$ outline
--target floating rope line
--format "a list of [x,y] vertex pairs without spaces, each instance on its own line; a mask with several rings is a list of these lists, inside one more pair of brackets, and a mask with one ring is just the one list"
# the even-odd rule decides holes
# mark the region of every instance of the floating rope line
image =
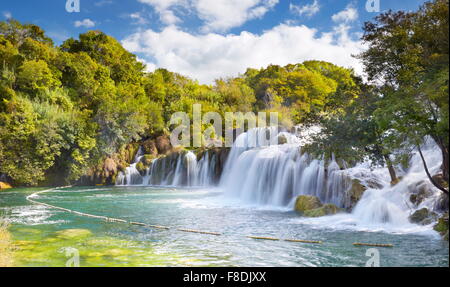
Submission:
[[[129,221],[122,219],[96,215],[81,212],[37,201],[33,200],[32,198],[40,194],[56,190],[73,187],[71,186],[66,186],[64,187],[59,187],[41,191],[32,194],[26,197],[26,200],[34,204],[44,206],[55,209],[74,214],[79,216],[92,218],[99,219],[109,222],[122,223],[139,226],[156,229],[169,230],[173,228],[159,225],[153,225],[139,222]],[[296,243],[322,244],[322,241],[318,241],[295,239],[282,239],[273,237],[255,236],[245,236],[246,238],[258,240],[277,241],[282,241]],[[222,233],[189,229],[181,228],[175,228],[174,230],[187,233],[192,233],[217,236],[222,236]],[[393,247],[393,244],[382,244],[360,243],[353,243],[353,246],[361,246],[384,247]]]
[[358,243],[353,243],[354,246],[362,246],[379,247],[395,247],[391,244],[380,244],[364,243],[360,243],[356,242]]
[[318,244],[322,244],[322,241],[315,241],[307,240],[291,239],[284,239],[284,241],[290,242],[303,243]]
[[259,240],[263,240],[276,241],[280,241],[280,239],[278,238],[269,237],[253,236],[247,236],[247,238],[249,238]]

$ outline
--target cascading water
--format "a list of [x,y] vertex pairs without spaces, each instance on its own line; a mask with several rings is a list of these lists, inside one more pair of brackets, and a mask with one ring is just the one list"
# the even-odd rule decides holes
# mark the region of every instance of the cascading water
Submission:
[[342,207],[347,207],[348,203],[345,197],[345,192],[349,187],[349,180],[345,177],[345,173],[341,171],[337,163],[333,159],[327,166],[324,160],[312,159],[307,153],[301,154],[301,140],[294,135],[284,132],[276,134],[276,127],[254,129],[240,135],[236,140],[231,151],[223,173],[221,184],[227,195],[239,197],[248,202],[267,205],[284,206],[292,206],[297,195],[313,195],[328,203],[333,203]]
[[[431,210],[439,212],[439,204],[442,199],[438,190],[431,185],[424,171],[420,157],[416,154],[412,157],[409,170],[403,172],[403,179],[396,186],[391,186],[389,175],[386,168],[372,168],[369,162],[364,162],[354,167],[339,166],[335,159],[328,160],[313,158],[306,153],[302,153],[301,148],[304,142],[294,135],[286,132],[279,132],[276,127],[252,129],[238,136],[233,145],[225,162],[214,152],[208,150],[196,155],[190,151],[175,152],[153,160],[143,177],[135,167],[142,159],[142,150],[140,149],[132,165],[117,176],[117,185],[187,186],[213,186],[218,184],[224,191],[225,196],[238,198],[252,204],[288,207],[293,207],[298,195],[315,195],[324,203],[332,203],[342,208],[352,209],[352,214],[337,215],[332,224],[338,225],[339,220],[355,225],[361,224],[370,225],[386,224],[400,226],[410,225],[408,218],[415,210],[425,207]],[[438,173],[440,167],[441,155],[438,148],[430,142],[424,151],[432,174]],[[355,179],[367,189],[355,207],[349,192]],[[419,186],[428,190],[427,199],[416,206],[410,200],[411,192]],[[315,219],[323,224],[322,219]],[[223,167],[218,169],[219,164]]]
[[116,181],[116,185],[139,185],[143,183],[143,179],[136,167],[137,165],[141,160],[144,154],[142,149],[140,146],[135,156],[133,163],[128,167],[125,170],[125,172],[120,172],[117,177]]
[[126,185],[130,186],[135,185],[166,186],[210,186],[214,184],[214,175],[216,159],[215,154],[210,154],[207,150],[199,162],[196,155],[190,151],[183,151],[178,153],[174,153],[164,157],[154,159],[143,176],[137,169],[136,166],[142,160],[143,156],[139,151],[133,163],[117,176],[116,185]]
[[[429,180],[424,170],[422,160],[417,152],[412,157],[409,164],[410,166],[409,170],[404,174],[402,179],[398,184],[391,186],[389,182],[389,178],[385,176],[383,188],[379,189],[368,189],[356,206],[352,213],[355,218],[362,222],[372,224],[378,224],[387,223],[395,225],[404,225],[409,223],[408,217],[416,210],[423,208],[430,210],[439,212],[446,203],[442,201],[445,197],[441,197],[441,192],[434,187]],[[441,152],[433,143],[429,142],[423,153],[428,165],[431,174],[438,174],[442,160]],[[411,201],[411,196],[419,187],[422,191],[426,190],[427,194],[425,200],[416,206]],[[356,172],[361,167],[355,167]],[[384,171],[378,170],[379,174]]]

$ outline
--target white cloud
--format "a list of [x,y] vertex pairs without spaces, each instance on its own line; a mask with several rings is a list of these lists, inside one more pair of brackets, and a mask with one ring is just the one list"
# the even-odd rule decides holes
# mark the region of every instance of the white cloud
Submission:
[[262,17],[280,1],[278,0],[214,0],[214,4],[209,0],[138,0],[138,1],[152,6],[159,15],[161,20],[164,24],[171,25],[182,21],[175,14],[173,9],[182,8],[190,11],[194,11],[199,18],[204,22],[202,29],[204,32],[217,31],[223,32],[235,27],[238,27],[250,20]]
[[7,19],[11,19],[12,17],[12,16],[11,12],[7,11],[4,11],[3,14],[4,18]]
[[143,16],[141,12],[134,12],[136,13],[132,13],[125,16],[126,18],[130,18],[133,22],[132,24],[139,25],[143,25],[148,24],[148,23],[147,19]]
[[181,19],[178,18],[171,9],[177,6],[187,7],[188,0],[137,0],[140,2],[146,4],[151,5],[160,16],[160,20],[165,24],[168,25],[172,25],[181,22]]
[[311,17],[316,14],[320,11],[320,6],[318,0],[314,0],[314,2],[310,4],[307,4],[303,6],[297,5],[295,5],[291,3],[289,7],[291,12],[300,16],[304,15],[308,17]]
[[354,21],[358,19],[358,12],[355,8],[351,6],[347,6],[346,9],[343,10],[332,16],[332,20],[337,23],[349,23]]
[[278,3],[278,0],[215,0],[213,5],[211,5],[211,1],[207,0],[193,0],[197,12],[200,19],[202,19],[205,23],[203,30],[208,32],[211,31],[226,31],[234,27],[238,27],[250,20],[260,18],[263,16]]
[[185,32],[174,26],[165,27],[160,33],[150,29],[132,34],[121,42],[125,48],[132,52],[138,53],[144,58],[152,60],[149,66],[165,68],[197,79],[202,83],[210,84],[216,78],[233,76],[245,72],[247,68],[258,68],[265,67],[270,64],[285,65],[289,63],[298,63],[307,60],[322,60],[331,62],[341,66],[354,68],[357,73],[362,74],[362,67],[359,61],[350,55],[357,54],[363,49],[360,41],[355,41],[348,35],[349,31],[345,26],[339,26],[331,32],[318,34],[316,30],[305,26],[290,26],[283,23],[259,35],[243,31],[239,35],[232,34],[224,35],[213,33],[196,35]]
[[81,27],[90,28],[95,26],[95,22],[87,18],[81,21],[75,21],[74,26],[77,27]]

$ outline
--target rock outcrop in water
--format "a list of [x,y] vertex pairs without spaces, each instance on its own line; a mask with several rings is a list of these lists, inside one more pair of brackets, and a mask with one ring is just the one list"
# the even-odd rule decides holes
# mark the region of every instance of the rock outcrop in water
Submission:
[[302,195],[297,197],[295,204],[295,211],[301,215],[307,217],[319,217],[328,215],[332,215],[344,211],[333,204],[323,204],[317,196]]
[[322,205],[321,201],[316,196],[304,195],[300,195],[302,196],[298,196],[296,200],[294,210],[301,214],[302,214],[307,211],[310,210],[316,209],[321,207]]

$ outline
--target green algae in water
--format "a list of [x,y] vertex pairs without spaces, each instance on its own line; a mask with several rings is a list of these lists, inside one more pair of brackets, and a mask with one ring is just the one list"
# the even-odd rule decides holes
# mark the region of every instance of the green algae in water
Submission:
[[[15,238],[14,242],[15,248],[15,266],[35,266],[64,267],[70,258],[65,252],[68,248],[75,249],[79,253],[80,263],[80,267],[123,266],[151,266],[182,265],[186,265],[185,260],[181,260],[180,257],[174,254],[156,254],[154,249],[149,242],[138,242],[107,236],[95,236],[90,230],[84,229],[65,229],[54,232],[49,236],[45,236],[45,232],[40,229],[26,228],[18,228],[14,230]],[[37,235],[43,235],[38,238]],[[30,240],[29,236],[34,239]],[[73,256],[72,252],[69,256]]]

